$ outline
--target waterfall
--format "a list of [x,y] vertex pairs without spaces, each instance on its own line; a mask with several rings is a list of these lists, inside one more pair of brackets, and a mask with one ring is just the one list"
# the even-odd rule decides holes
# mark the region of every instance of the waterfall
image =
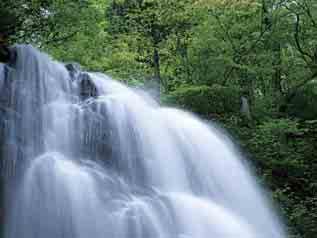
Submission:
[[204,123],[193,115],[177,109],[161,107],[144,92],[129,88],[103,74],[82,71],[75,65],[67,65],[54,61],[48,56],[28,45],[19,45],[15,47],[17,54],[16,63],[9,65],[0,65],[0,137],[1,171],[4,179],[6,200],[5,238],[89,238],[264,238],[286,238],[281,224],[261,190],[250,173],[248,167],[231,141],[216,126]]

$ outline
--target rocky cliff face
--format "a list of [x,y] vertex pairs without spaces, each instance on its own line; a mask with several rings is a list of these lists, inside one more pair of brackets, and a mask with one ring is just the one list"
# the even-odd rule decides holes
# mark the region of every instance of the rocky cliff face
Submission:
[[[96,115],[96,104],[90,103],[90,99],[98,97],[98,91],[89,73],[83,71],[78,64],[68,64],[64,65],[56,62],[42,61],[37,52],[30,46],[18,46],[7,51],[7,57],[0,57],[0,64],[0,233],[2,233],[7,208],[11,202],[7,199],[10,195],[12,188],[16,187],[16,183],[23,174],[24,168],[30,160],[43,153],[47,147],[58,150],[58,147],[71,147],[78,148],[73,156],[81,158],[88,155],[93,159],[98,159],[103,153],[111,153],[108,141],[109,136],[106,131],[105,125]],[[70,122],[65,124],[62,132],[54,132],[60,123],[58,117]],[[82,131],[81,136],[71,135],[70,131],[77,132]],[[67,102],[74,103],[70,107]],[[67,136],[74,138],[67,140]],[[66,120],[63,117],[71,117]],[[62,102],[58,103],[59,97]],[[71,141],[71,145],[67,142]]]
[[[19,72],[21,67],[18,57],[22,57],[15,48],[12,48],[10,57],[6,64],[0,63],[0,164],[1,174],[5,177],[9,177],[15,175],[16,166],[18,161],[36,154],[40,153],[43,134],[43,127],[40,123],[42,115],[43,104],[50,102],[50,95],[38,95],[43,91],[48,90],[41,81],[32,79],[32,73],[35,75],[41,71],[35,72],[27,73],[23,75],[26,72]],[[64,65],[69,74],[64,86],[69,88],[68,81],[71,82],[75,90],[79,90],[80,100],[83,102],[89,98],[98,96],[97,89],[90,77],[89,74],[83,71],[78,64],[73,64]],[[27,141],[25,136],[29,133],[33,133],[35,138],[33,142]],[[87,124],[87,133],[91,134],[98,126],[97,122],[93,129]],[[23,121],[27,114],[30,117],[34,118],[33,122],[24,123]],[[9,157],[16,158],[9,161],[3,158]],[[87,112],[93,110],[93,108],[87,108]],[[42,67],[40,62],[38,62],[38,67]],[[69,97],[72,97],[71,92],[69,92]],[[44,78],[49,76],[42,75]],[[35,60],[30,57],[30,60]]]

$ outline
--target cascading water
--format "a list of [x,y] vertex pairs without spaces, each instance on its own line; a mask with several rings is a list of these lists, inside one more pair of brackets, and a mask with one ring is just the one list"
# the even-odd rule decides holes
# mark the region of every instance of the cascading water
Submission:
[[285,235],[277,218],[271,210],[253,180],[232,144],[221,132],[212,126],[203,123],[190,114],[174,109],[160,107],[141,93],[126,87],[102,74],[82,72],[71,65],[65,66],[52,60],[28,45],[16,46],[17,57],[15,64],[10,66],[0,65],[1,144],[2,170],[6,179],[6,215],[5,238],[89,238],[284,238]]

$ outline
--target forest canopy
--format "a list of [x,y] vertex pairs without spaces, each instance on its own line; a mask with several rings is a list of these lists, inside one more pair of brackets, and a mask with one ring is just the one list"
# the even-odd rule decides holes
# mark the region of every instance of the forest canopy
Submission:
[[252,161],[262,182],[267,185],[272,192],[272,198],[280,207],[292,238],[317,238],[317,105],[317,1],[313,0],[111,0],[2,0],[0,4],[0,54],[7,47],[17,43],[30,43],[46,51],[54,57],[65,62],[79,62],[86,70],[100,71],[136,87],[151,88],[164,104],[173,105],[196,112],[200,117],[217,122],[228,130]]

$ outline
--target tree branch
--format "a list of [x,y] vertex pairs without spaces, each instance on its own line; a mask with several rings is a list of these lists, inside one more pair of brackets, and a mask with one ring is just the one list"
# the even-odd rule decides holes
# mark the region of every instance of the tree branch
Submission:
[[67,40],[71,38],[77,34],[78,32],[77,30],[67,35],[59,37],[55,36],[58,34],[56,34],[49,40],[43,43],[48,44],[52,44],[50,43],[57,44],[58,42],[62,42]]
[[296,17],[295,30],[294,36],[295,40],[295,43],[298,50],[302,55],[304,60],[305,60],[305,62],[309,64],[307,61],[308,60],[304,57],[306,56],[310,58],[310,60],[313,60],[313,56],[312,56],[303,49],[301,45],[299,37],[300,29],[300,17],[298,13],[294,13]]

